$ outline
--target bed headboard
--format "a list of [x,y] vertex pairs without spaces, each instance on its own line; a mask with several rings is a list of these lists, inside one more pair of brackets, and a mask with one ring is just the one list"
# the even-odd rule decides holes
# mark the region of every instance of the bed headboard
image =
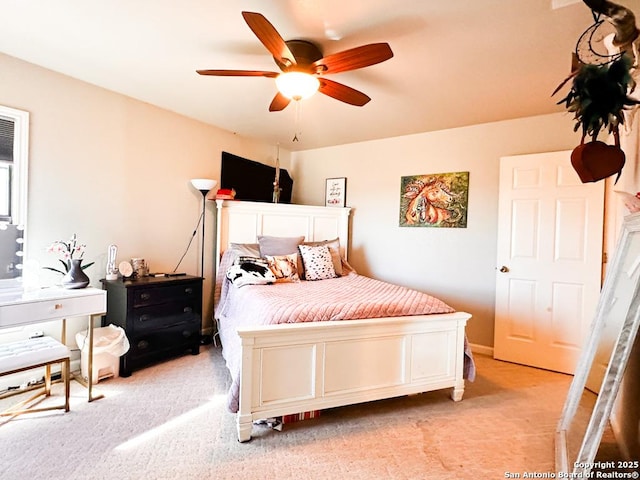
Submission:
[[258,236],[263,235],[288,237],[304,235],[306,241],[318,241],[339,238],[343,257],[347,260],[347,255],[349,236],[349,215],[352,208],[346,207],[331,207],[243,201],[216,200],[217,209],[216,265],[218,267],[221,255],[231,243],[257,243]]

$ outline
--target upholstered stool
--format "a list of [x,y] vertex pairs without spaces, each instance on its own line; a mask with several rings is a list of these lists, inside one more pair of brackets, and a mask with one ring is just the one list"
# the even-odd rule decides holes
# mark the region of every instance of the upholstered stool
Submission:
[[[70,382],[70,352],[69,348],[51,337],[41,337],[4,344],[0,344],[0,377],[45,366],[44,388],[38,393],[0,413],[0,416],[16,416],[24,413],[45,411],[59,409],[69,410]],[[60,363],[62,368],[62,379],[64,383],[65,395],[65,404],[37,408],[33,408],[34,402],[39,396],[51,396],[51,364]]]

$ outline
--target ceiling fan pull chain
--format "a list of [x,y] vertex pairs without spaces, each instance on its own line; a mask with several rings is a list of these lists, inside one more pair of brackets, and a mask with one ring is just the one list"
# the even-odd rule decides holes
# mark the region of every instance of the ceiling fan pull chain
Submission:
[[301,134],[301,130],[300,126],[301,122],[301,102],[299,101],[295,101],[295,111],[294,132],[294,136],[291,142],[295,142],[299,141],[298,134]]

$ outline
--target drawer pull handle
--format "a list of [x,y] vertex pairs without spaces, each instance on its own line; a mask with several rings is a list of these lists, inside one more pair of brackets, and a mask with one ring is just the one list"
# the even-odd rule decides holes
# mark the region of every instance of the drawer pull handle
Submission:
[[191,313],[193,311],[192,307],[184,307],[183,312],[186,313]]
[[146,340],[140,340],[137,345],[140,350],[144,350],[148,348],[149,348],[149,342]]
[[163,328],[169,329],[177,327],[183,325],[188,322],[183,321],[179,321],[179,322],[169,325]]
[[141,299],[144,300],[149,300],[151,298],[151,294],[147,293],[142,293],[141,295]]
[[185,288],[185,293],[188,294],[192,294],[193,292],[193,288],[189,287]]
[[151,320],[153,318],[152,315],[148,314],[144,314],[140,316],[140,320],[141,322],[145,322]]
[[57,310],[62,309],[63,305],[58,303],[54,305],[54,309]]

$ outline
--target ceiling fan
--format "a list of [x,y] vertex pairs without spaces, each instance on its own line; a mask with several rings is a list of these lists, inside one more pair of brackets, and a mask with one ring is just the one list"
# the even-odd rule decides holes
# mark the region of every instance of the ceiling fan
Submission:
[[269,107],[269,111],[282,111],[292,100],[299,100],[310,96],[317,91],[345,103],[357,106],[363,106],[371,100],[367,95],[350,87],[328,79],[324,75],[338,73],[370,66],[387,60],[393,57],[393,53],[388,43],[375,43],[353,48],[324,57],[319,47],[310,41],[302,40],[285,41],[269,21],[259,13],[243,11],[242,15],[249,27],[272,55],[282,73],[267,71],[241,70],[221,70],[217,69],[197,70],[199,75],[224,76],[250,76],[275,78],[278,90]]

